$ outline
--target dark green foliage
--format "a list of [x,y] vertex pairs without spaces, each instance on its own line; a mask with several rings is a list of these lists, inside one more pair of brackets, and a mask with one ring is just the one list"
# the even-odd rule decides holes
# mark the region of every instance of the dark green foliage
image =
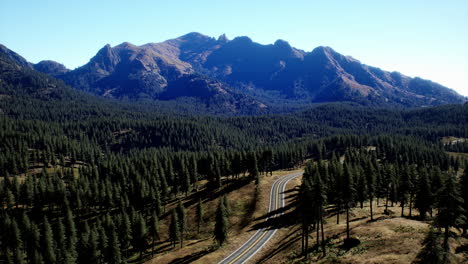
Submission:
[[[435,223],[437,226],[445,229],[444,236],[444,250],[446,253],[449,252],[449,246],[448,242],[449,236],[449,227],[461,227],[466,223],[466,219],[464,215],[463,203],[457,182],[456,181],[454,172],[449,171],[444,185],[437,195],[437,206],[438,212],[435,221]],[[444,255],[446,258],[447,254]]]
[[460,185],[461,193],[463,201],[463,206],[465,223],[462,226],[464,235],[465,234],[467,233],[468,225],[468,163],[467,163],[464,168],[464,172],[460,180]]
[[111,228],[110,233],[109,240],[109,244],[110,250],[109,248],[110,255],[109,253],[110,257],[109,262],[118,264],[122,263],[121,248],[120,242],[116,231],[115,228]]
[[347,238],[348,240],[350,238],[349,221],[350,221],[349,216],[349,211],[354,205],[356,190],[354,184],[354,178],[352,170],[347,164],[345,164],[344,169],[342,191],[343,195],[343,199],[346,211],[346,218],[347,226],[346,230]]
[[183,243],[185,234],[187,230],[187,219],[186,212],[185,208],[181,202],[180,201],[177,207],[178,223],[178,228],[180,232],[180,244],[181,248],[183,247]]
[[214,233],[214,238],[218,244],[220,246],[221,246],[227,241],[228,235],[229,224],[228,219],[228,214],[222,197],[219,202],[218,208],[216,212],[215,226]]
[[428,212],[432,205],[432,195],[430,187],[429,176],[426,169],[422,169],[419,174],[419,178],[415,200],[415,206],[418,210],[420,214],[420,218],[425,221],[426,215],[427,211]]
[[174,209],[173,208],[171,215],[171,220],[169,228],[169,237],[172,242],[172,246],[175,247],[178,242],[180,241],[181,237],[181,233],[179,227],[179,223],[177,211]]
[[204,213],[202,201],[203,200],[199,199],[197,205],[196,211],[197,225],[197,232],[199,235],[201,228],[202,224],[203,226],[203,221]]
[[[308,183],[310,190],[317,188],[318,176],[328,204],[340,211],[351,206],[350,202],[387,198],[391,201],[407,199],[405,205],[411,207],[419,183],[418,170],[423,167],[428,169],[431,193],[436,194],[443,186],[444,176],[450,167],[456,168],[461,162],[449,158],[445,150],[456,146],[444,146],[438,143],[442,136],[468,137],[465,120],[468,112],[468,106],[445,106],[409,111],[368,108],[339,104],[323,105],[289,115],[222,117],[175,114],[146,104],[139,106],[100,99],[75,91],[56,80],[25,68],[20,68],[0,58],[2,72],[0,86],[0,237],[7,246],[0,253],[0,263],[8,260],[35,263],[86,263],[123,262],[146,250],[148,239],[155,245],[157,222],[168,223],[172,215],[165,212],[166,206],[183,195],[191,196],[198,189],[223,187],[239,180],[248,175],[258,183],[260,175],[279,169],[293,168],[301,164],[306,158],[318,161],[317,166],[310,170],[311,179]],[[200,200],[196,218],[183,220],[183,214],[175,214],[176,222],[170,225],[170,238],[175,243],[181,242],[192,231],[185,226],[203,225],[203,208]],[[222,198],[224,220],[217,225],[227,232],[228,203]],[[321,224],[319,211],[312,210],[308,225]],[[404,190],[402,180],[410,182],[408,190]],[[313,202],[317,199],[315,191],[310,191]],[[345,157],[346,169],[338,160]],[[202,180],[209,180],[209,186],[201,185]],[[24,178],[18,178],[19,173],[27,173]],[[404,171],[408,171],[406,179],[401,176]]]
[[53,237],[53,232],[48,220],[46,216],[43,221],[42,240],[41,247],[42,245],[42,252],[44,257],[44,261],[47,263],[52,263],[50,264],[56,263],[57,259],[56,256],[56,252],[55,241]]
[[133,233],[133,247],[140,253],[140,257],[143,255],[145,251],[147,246],[148,232],[147,228],[146,223],[142,215],[138,213],[134,220]]
[[159,219],[157,215],[156,212],[153,212],[150,221],[149,232],[150,232],[152,240],[152,256],[154,253],[155,242],[160,240]]

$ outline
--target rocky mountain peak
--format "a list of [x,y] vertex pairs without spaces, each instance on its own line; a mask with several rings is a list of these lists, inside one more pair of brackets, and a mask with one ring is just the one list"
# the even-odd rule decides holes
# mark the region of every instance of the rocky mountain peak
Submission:
[[223,32],[223,34],[219,36],[217,40],[219,43],[224,43],[222,44],[229,42],[229,40],[225,34]]

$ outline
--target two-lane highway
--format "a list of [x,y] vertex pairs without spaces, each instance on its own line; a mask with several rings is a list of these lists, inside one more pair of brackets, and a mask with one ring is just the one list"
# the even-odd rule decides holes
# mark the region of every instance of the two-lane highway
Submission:
[[[247,242],[246,242],[239,248],[224,259],[218,263],[223,264],[241,264],[246,262],[253,256],[262,248],[266,245],[269,240],[273,237],[277,230],[273,229],[262,228],[256,231],[250,238]],[[274,182],[271,188],[270,197],[269,212],[274,211],[284,206],[285,202],[284,191],[286,186],[289,181],[301,175],[304,172],[295,172],[283,176]],[[279,213],[268,217],[268,219],[280,216],[283,213]]]

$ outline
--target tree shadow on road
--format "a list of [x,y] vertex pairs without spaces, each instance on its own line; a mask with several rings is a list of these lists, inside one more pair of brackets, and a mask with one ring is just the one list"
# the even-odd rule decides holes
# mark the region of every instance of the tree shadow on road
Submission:
[[290,194],[284,199],[287,199],[287,205],[267,213],[255,219],[255,221],[259,222],[252,227],[251,231],[264,228],[267,229],[275,229],[292,226],[297,223],[297,221],[299,214],[297,211],[298,200],[298,188],[296,188],[283,192]]

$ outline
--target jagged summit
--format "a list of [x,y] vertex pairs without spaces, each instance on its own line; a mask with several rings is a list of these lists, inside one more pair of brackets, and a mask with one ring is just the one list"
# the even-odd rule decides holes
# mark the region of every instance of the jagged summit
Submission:
[[218,37],[217,41],[221,43],[225,43],[229,42],[229,40],[226,35],[226,34],[223,33],[223,34]]
[[[150,43],[139,46],[126,42],[113,47],[108,44],[99,50],[89,63],[72,71],[53,63],[42,63],[42,71],[62,79],[73,87],[103,96],[119,98],[148,98],[156,100],[184,97],[202,98],[206,101],[218,100],[230,105],[237,105],[235,109],[245,107],[244,103],[251,102],[246,105],[276,105],[278,100],[294,104],[307,104],[319,102],[351,101],[366,105],[409,107],[454,103],[462,103],[465,99],[452,90],[439,84],[418,78],[411,78],[397,72],[387,72],[376,67],[368,66],[349,56],[342,55],[330,47],[320,46],[308,52],[294,48],[287,41],[279,39],[272,44],[264,45],[255,42],[247,36],[240,36],[230,40],[223,34],[216,39],[196,32],[192,32],[160,43]],[[20,65],[29,65],[26,60],[21,60],[19,55],[0,46],[3,53],[17,60]]]

